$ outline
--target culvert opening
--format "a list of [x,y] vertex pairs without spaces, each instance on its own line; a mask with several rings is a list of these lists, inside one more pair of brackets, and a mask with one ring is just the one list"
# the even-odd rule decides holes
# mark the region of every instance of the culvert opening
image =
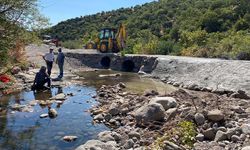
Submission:
[[127,60],[123,62],[122,65],[122,71],[131,72],[134,70],[135,65],[133,61],[131,60]]
[[101,59],[101,63],[102,67],[107,68],[111,67],[110,66],[111,60],[108,56],[106,56]]

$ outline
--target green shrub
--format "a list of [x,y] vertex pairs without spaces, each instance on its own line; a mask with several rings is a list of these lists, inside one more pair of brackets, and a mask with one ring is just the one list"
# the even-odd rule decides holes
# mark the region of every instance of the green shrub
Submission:
[[152,148],[158,150],[163,150],[165,145],[164,146],[164,141],[169,140],[167,141],[176,142],[171,139],[177,137],[178,137],[176,145],[180,144],[184,146],[189,149],[191,149],[192,148],[194,143],[195,143],[195,137],[197,133],[196,130],[195,124],[189,121],[181,121],[178,125],[172,128],[170,129],[172,130],[167,130],[164,135],[157,138],[152,145]]
[[68,41],[62,42],[62,47],[64,47],[70,49],[79,49],[83,47],[83,43],[82,40],[72,40]]

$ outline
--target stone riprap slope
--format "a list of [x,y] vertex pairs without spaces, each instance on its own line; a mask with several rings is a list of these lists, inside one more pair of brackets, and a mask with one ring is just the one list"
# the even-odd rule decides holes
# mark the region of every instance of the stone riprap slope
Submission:
[[161,80],[174,85],[179,86],[190,89],[195,89],[200,90],[205,89],[208,91],[235,91],[242,90],[249,94],[250,94],[250,62],[248,61],[227,60],[211,59],[199,58],[187,57],[165,56],[159,56],[157,60],[159,62],[154,70],[153,69],[152,75],[160,78]]

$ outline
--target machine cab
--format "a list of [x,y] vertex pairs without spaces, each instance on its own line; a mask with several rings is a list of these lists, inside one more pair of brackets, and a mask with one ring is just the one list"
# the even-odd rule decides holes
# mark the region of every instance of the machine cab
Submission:
[[111,28],[105,28],[101,30],[100,33],[99,37],[101,40],[108,39],[106,40],[110,39],[108,38],[115,39],[116,31],[115,29]]

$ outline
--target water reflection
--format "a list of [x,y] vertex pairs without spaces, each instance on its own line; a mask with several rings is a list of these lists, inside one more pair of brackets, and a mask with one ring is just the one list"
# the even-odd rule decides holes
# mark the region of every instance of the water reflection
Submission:
[[[19,150],[26,149],[59,149],[73,149],[90,139],[95,138],[98,133],[104,130],[108,130],[108,128],[100,124],[96,125],[92,125],[92,118],[88,112],[85,112],[85,110],[89,109],[95,102],[91,95],[95,94],[95,88],[78,86],[69,86],[71,87],[59,88],[54,88],[50,91],[40,92],[41,93],[27,92],[22,92],[19,94],[2,98],[0,101],[1,108],[3,108],[7,111],[1,111],[0,124],[0,150],[11,149],[15,149]],[[13,104],[28,105],[33,99],[40,100],[48,100],[53,96],[59,93],[64,93],[66,94],[78,91],[78,93],[64,101],[64,103],[59,105],[60,104],[53,103],[50,107],[54,108],[58,112],[58,116],[54,119],[47,118],[41,119],[39,116],[44,113],[48,113],[48,107],[42,107],[39,105],[34,106],[34,113],[18,112],[13,112],[10,108]],[[79,137],[75,142],[70,143],[64,142],[61,138],[66,135],[75,135]],[[87,100],[91,100],[91,103],[86,103]],[[17,101],[18,98],[21,101]]]
[[[165,84],[159,81],[153,80],[155,79],[144,78],[134,73],[126,72],[120,72],[109,70],[98,70],[100,71],[81,72],[78,74],[86,79],[86,84],[89,86],[94,86],[95,88],[99,88],[103,85],[114,85],[120,82],[124,82],[125,83],[127,87],[126,89],[133,92],[142,93],[147,89],[151,90],[155,90],[162,94],[164,94],[172,92],[176,90],[176,88],[170,85]],[[115,74],[120,74],[119,76],[115,76]]]

